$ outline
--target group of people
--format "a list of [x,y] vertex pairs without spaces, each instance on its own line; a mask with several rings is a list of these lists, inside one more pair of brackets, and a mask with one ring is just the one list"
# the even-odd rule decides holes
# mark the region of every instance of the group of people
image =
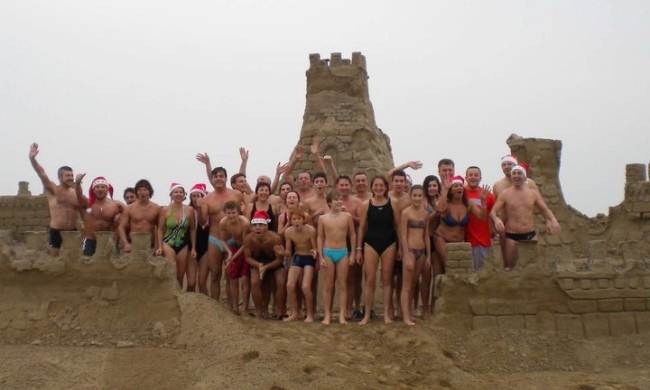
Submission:
[[154,254],[165,257],[174,266],[180,287],[220,299],[222,274],[224,272],[228,306],[235,313],[248,312],[251,294],[256,317],[314,322],[317,297],[318,274],[322,272],[324,324],[331,324],[334,292],[338,292],[339,323],[352,319],[366,325],[372,319],[378,267],[383,283],[383,320],[388,324],[399,316],[407,325],[414,325],[417,310],[426,318],[432,314],[431,284],[436,275],[444,274],[447,260],[446,243],[467,241],[471,244],[474,270],[480,269],[489,253],[493,238],[498,236],[506,272],[517,264],[517,241],[532,240],[536,236],[534,212],[537,207],[544,215],[550,233],[559,233],[559,223],[545,203],[534,181],[527,177],[527,168],[511,155],[500,159],[504,176],[492,186],[481,185],[481,169],[475,165],[467,168],[464,177],[457,174],[452,159],[438,161],[438,175],[428,175],[421,185],[412,183],[405,170],[422,168],[422,162],[412,161],[370,178],[361,170],[351,177],[338,174],[334,160],[329,156],[322,156],[317,139],[310,149],[319,169],[319,173],[299,172],[294,178],[294,167],[307,153],[300,145],[295,148],[286,164],[278,164],[273,181],[269,176],[258,176],[253,189],[245,176],[249,152],[240,147],[241,167],[229,180],[225,167],[212,167],[208,154],[200,153],[195,157],[204,166],[212,191],[202,182],[188,188],[174,181],[169,188],[170,203],[162,207],[151,201],[154,191],[149,181],[142,179],[123,193],[124,202],[112,200],[113,188],[105,177],[94,177],[85,195],[82,185],[85,174],[74,175],[71,167],[63,166],[58,169],[58,184],[52,182],[36,159],[40,149],[35,143],[30,146],[29,158],[45,189],[50,212],[49,245],[55,255],[61,246],[61,231],[76,230],[79,215],[83,222],[83,255],[93,256],[96,245],[96,231],[113,231],[121,251],[131,252],[131,236],[136,233],[151,233]]

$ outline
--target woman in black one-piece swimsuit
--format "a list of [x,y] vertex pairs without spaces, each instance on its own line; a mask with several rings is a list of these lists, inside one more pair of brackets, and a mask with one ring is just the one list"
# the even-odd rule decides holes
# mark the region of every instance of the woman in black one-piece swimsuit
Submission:
[[360,218],[359,233],[357,241],[356,254],[357,261],[360,261],[363,253],[363,266],[366,277],[365,294],[365,309],[364,318],[359,324],[363,325],[369,322],[374,300],[374,294],[376,282],[376,271],[379,260],[381,262],[382,276],[384,288],[383,294],[384,298],[384,320],[386,324],[392,322],[392,285],[393,271],[397,246],[397,225],[399,218],[387,195],[388,187],[388,181],[382,176],[376,176],[371,182],[372,197],[360,207]]

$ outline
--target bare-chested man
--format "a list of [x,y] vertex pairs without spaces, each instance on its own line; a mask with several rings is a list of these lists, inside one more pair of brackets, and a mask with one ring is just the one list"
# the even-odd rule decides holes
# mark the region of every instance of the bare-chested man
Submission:
[[242,198],[242,194],[238,191],[226,188],[227,176],[227,171],[222,167],[216,167],[211,172],[211,181],[214,191],[208,194],[204,199],[201,206],[201,210],[202,220],[209,220],[210,229],[207,256],[211,276],[210,287],[210,293],[212,297],[218,300],[220,296],[220,283],[222,271],[222,262],[231,255],[229,248],[219,237],[219,223],[224,216],[224,206],[226,202],[233,201],[241,208]]
[[354,176],[355,195],[353,196],[363,202],[369,199],[371,195],[368,189],[368,177],[366,173],[362,172],[357,172]]
[[123,211],[125,207],[119,202],[112,200],[113,189],[105,177],[97,177],[92,180],[89,191],[88,197],[84,196],[82,192],[81,183],[86,173],[78,174],[75,180],[75,191],[81,208],[87,210],[84,214],[84,234],[83,255],[88,257],[94,255],[96,248],[96,239],[95,232],[100,231],[108,231],[115,232],[119,221],[119,216]]
[[[560,225],[538,191],[526,185],[526,170],[519,165],[512,167],[511,172],[512,187],[503,191],[497,199],[491,213],[491,217],[497,231],[505,237],[504,265],[506,270],[512,269],[516,264],[518,255],[517,250],[517,242],[531,240],[536,236],[534,215],[535,207],[539,208],[545,217],[548,229],[551,234],[556,234],[560,232]],[[505,224],[499,216],[500,210],[504,210],[507,217]]]
[[327,178],[324,173],[318,172],[314,177],[313,196],[307,198],[303,198],[301,193],[301,199],[305,199],[303,203],[307,208],[312,218],[312,225],[317,227],[318,218],[322,215],[328,212],[329,208],[328,206],[325,192],[327,187]]
[[353,219],[351,214],[342,210],[343,205],[342,196],[338,191],[334,190],[328,194],[327,201],[330,207],[330,211],[319,219],[317,242],[325,277],[324,298],[324,309],[325,315],[322,323],[328,326],[331,322],[332,299],[334,295],[334,285],[338,283],[339,293],[339,323],[343,324],[347,323],[346,319],[348,302],[347,295],[348,272],[350,264],[355,260],[350,259],[349,243],[356,243],[356,233]]
[[131,252],[131,245],[129,235],[133,233],[147,232],[152,234],[152,247],[158,247],[156,231],[161,207],[150,200],[154,192],[149,180],[141,179],[136,183],[135,188],[137,200],[126,208],[121,215],[118,229],[123,251],[127,253]]
[[[495,183],[494,182],[493,191],[494,195],[496,198],[505,190],[513,186],[511,175],[511,171],[514,166],[518,165],[518,161],[516,157],[508,155],[501,158],[501,169],[505,176]],[[536,183],[532,179],[526,178],[525,185],[529,186],[533,189],[538,190]]]
[[389,177],[391,181],[391,188],[388,194],[392,207],[398,215],[401,215],[402,211],[412,204],[408,193],[405,189],[407,188],[407,182],[406,173],[400,169],[395,169],[388,172],[390,173]]
[[[246,260],[250,266],[251,270],[252,294],[258,318],[268,318],[268,308],[273,281],[275,281],[276,290],[274,300],[280,303],[284,302],[285,279],[282,265],[284,254],[280,236],[276,233],[268,230],[269,215],[261,210],[256,212],[251,220],[252,233],[248,234],[244,241],[244,251]],[[275,317],[281,318],[284,310],[284,304],[276,305]]]
[[[357,320],[361,320],[363,316],[361,311],[362,281],[362,269],[361,265],[355,262],[351,262],[348,272],[347,285],[348,298],[347,307],[347,317]],[[352,181],[348,176],[342,175],[336,179],[336,190],[340,195],[342,203],[342,211],[347,212],[353,217],[355,232],[359,224],[359,214],[358,210],[362,203],[360,199],[351,195],[351,191]],[[347,249],[352,250],[352,244],[350,244]]]
[[46,174],[44,169],[36,160],[39,150],[37,142],[30,145],[29,158],[32,166],[36,172],[43,185],[47,198],[50,217],[49,228],[49,248],[52,255],[58,255],[62,242],[61,231],[69,231],[77,229],[77,220],[80,207],[74,188],[74,177],[72,168],[65,166],[60,167],[57,172],[59,183],[58,185],[53,183]]

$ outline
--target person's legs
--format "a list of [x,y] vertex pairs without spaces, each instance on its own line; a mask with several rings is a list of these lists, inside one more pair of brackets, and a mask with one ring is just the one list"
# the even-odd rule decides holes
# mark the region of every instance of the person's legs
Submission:
[[[423,270],[426,262],[425,258],[421,258],[415,260],[415,268],[413,277],[414,283],[417,283],[417,288],[414,287],[411,294],[413,297],[412,301],[416,302],[414,307],[416,310],[418,309],[416,296],[420,296],[423,285],[420,281],[421,280]],[[423,293],[421,299],[423,304],[422,315],[423,319],[427,318],[428,314],[426,312],[424,296]],[[426,255],[422,256],[426,258]]]
[[[303,270],[302,283],[302,293],[304,296],[304,300],[306,308],[306,315],[305,322],[309,323],[314,321],[314,308],[312,295],[312,288],[311,284],[313,276],[314,271],[314,267],[310,266],[305,266]],[[296,306],[296,310],[298,310],[297,305]]]
[[275,286],[274,302],[275,308],[275,314],[278,319],[281,319],[286,313],[286,281],[284,272],[284,268],[281,266],[273,271]]
[[255,306],[256,313],[258,318],[266,318],[267,315],[266,308],[263,308],[263,303],[262,280],[259,276],[259,273],[257,269],[251,269],[251,280],[253,301]]
[[177,278],[182,289],[185,276],[187,272],[188,262],[189,250],[187,246],[185,246],[179,252],[175,254],[175,260],[177,272]]
[[427,262],[423,262],[421,272],[420,293],[422,302],[423,310],[423,318],[426,318],[431,315],[432,310],[430,293],[433,269],[432,262],[436,261],[437,256],[432,252],[431,261]]
[[381,255],[381,263],[383,284],[384,292],[383,290],[384,304],[384,322],[387,324],[392,322],[393,311],[392,296],[393,289],[392,288],[393,275],[396,249],[396,243],[394,243],[386,249]]
[[437,275],[445,273],[445,269],[447,258],[446,241],[442,238],[438,236],[435,236],[434,241],[438,261],[434,263],[433,270],[433,277],[437,276]]
[[167,262],[171,264],[175,267],[177,280],[181,289],[182,289],[183,285],[183,275],[176,261],[176,254],[173,248],[172,248],[167,244],[163,242],[162,249],[163,255]]
[[220,294],[220,284],[222,269],[222,254],[213,244],[209,245],[207,254],[208,256],[208,262],[210,273],[210,294],[214,299],[219,300]]
[[336,266],[336,275],[337,287],[339,291],[339,306],[340,304],[339,313],[339,323],[343,324],[347,323],[346,319],[347,311],[347,304],[348,300],[347,295],[348,295],[347,288],[348,277],[349,261],[348,255],[339,260]]
[[504,248],[505,249],[504,254],[504,265],[506,270],[509,270],[515,267],[518,258],[517,243],[515,240],[510,239],[506,238]]
[[291,313],[289,317],[284,320],[286,321],[291,321],[295,320],[299,318],[297,306],[297,301],[296,286],[302,269],[297,266],[291,266],[288,273],[287,287],[287,294],[288,298],[289,306]]
[[198,269],[199,266],[197,260],[188,255],[187,260],[187,291],[192,292],[196,292],[197,279]]
[[198,282],[199,292],[208,295],[207,281],[209,273],[209,264],[208,255],[206,252],[202,257],[198,265]]
[[365,243],[364,248],[364,256],[363,269],[366,280],[364,289],[365,295],[365,310],[364,317],[359,324],[364,325],[370,321],[370,315],[373,308],[376,283],[377,264],[379,260],[379,256],[372,247]]
[[324,259],[326,263],[324,266],[321,266],[321,272],[324,272],[324,282],[325,284],[323,292],[324,306],[324,318],[322,322],[323,324],[328,325],[331,323],[331,314],[332,302],[334,283],[334,279],[336,271],[336,266],[329,257],[325,256]]
[[402,271],[403,279],[402,289],[400,295],[402,310],[402,317],[405,324],[410,325],[415,325],[412,319],[411,309],[412,295],[412,289],[416,260],[413,254],[407,250],[402,259],[403,273]]

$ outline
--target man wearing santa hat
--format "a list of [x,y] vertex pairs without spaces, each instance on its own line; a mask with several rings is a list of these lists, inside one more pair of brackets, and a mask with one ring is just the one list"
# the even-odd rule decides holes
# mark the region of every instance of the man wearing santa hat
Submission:
[[89,188],[88,197],[84,196],[81,185],[82,181],[86,174],[82,173],[77,175],[75,179],[75,191],[81,208],[86,210],[83,214],[84,226],[83,256],[93,256],[96,249],[96,239],[95,232],[100,231],[115,231],[118,223],[120,213],[123,211],[123,205],[119,202],[113,200],[113,188],[105,177],[99,176],[93,179]]
[[[283,267],[284,250],[282,246],[280,235],[268,229],[270,218],[266,211],[260,210],[255,212],[251,220],[252,232],[245,237],[244,244],[244,250],[245,258],[250,266],[251,272],[252,294],[258,318],[268,318],[268,308],[272,287],[275,280],[275,302],[283,302],[284,290],[286,288]],[[284,309],[283,304],[276,304],[276,317],[280,318]]]
[[[534,213],[536,207],[544,214],[549,233],[557,235],[560,231],[560,225],[555,217],[544,201],[539,191],[527,185],[526,169],[518,164],[511,168],[510,176],[512,181],[512,186],[502,192],[497,199],[490,215],[494,223],[495,228],[504,239],[504,266],[506,270],[512,269],[516,264],[518,255],[516,242],[532,240],[536,235]],[[504,210],[508,220],[504,222],[499,216],[500,210]]]
[[[513,185],[511,177],[511,170],[514,166],[518,165],[522,167],[527,171],[528,169],[527,165],[523,162],[520,163],[516,157],[511,155],[507,155],[501,158],[501,167],[504,177],[497,181],[493,186],[493,192],[495,197],[498,197],[500,193]],[[530,178],[526,178],[525,184],[529,186],[533,189],[538,190],[536,183]]]

